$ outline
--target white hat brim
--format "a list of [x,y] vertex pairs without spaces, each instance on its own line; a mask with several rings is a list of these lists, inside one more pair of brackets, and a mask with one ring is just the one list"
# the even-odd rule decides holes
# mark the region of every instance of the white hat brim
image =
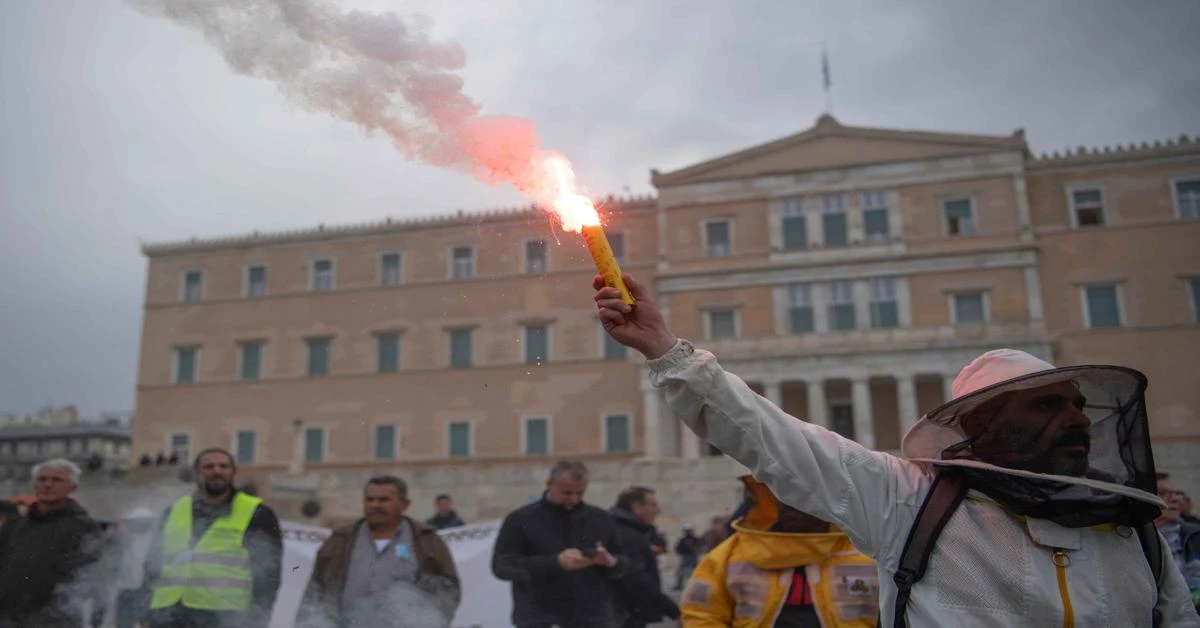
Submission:
[[988,386],[951,400],[936,408],[920,418],[907,432],[902,439],[901,449],[905,457],[911,459],[940,459],[942,450],[960,443],[968,437],[959,428],[959,419],[974,409],[998,396],[1009,392],[1031,389],[1068,381],[1076,382],[1085,396],[1091,398],[1088,389],[1095,388],[1101,383],[1121,379],[1127,385],[1145,388],[1146,377],[1136,370],[1123,367],[1107,365],[1082,365],[1041,371],[1013,378]]

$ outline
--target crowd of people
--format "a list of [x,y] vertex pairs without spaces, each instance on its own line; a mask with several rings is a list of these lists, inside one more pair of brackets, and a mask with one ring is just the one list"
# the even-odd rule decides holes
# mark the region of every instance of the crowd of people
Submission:
[[[541,497],[508,513],[497,532],[491,563],[493,576],[512,585],[511,623],[518,628],[641,627],[669,619],[688,627],[744,626],[768,628],[1022,626],[1200,626],[1200,526],[1189,497],[1154,467],[1145,404],[1146,377],[1134,370],[1115,366],[1056,367],[1026,352],[1008,349],[988,350],[963,368],[952,384],[951,399],[918,419],[901,440],[903,458],[868,449],[833,432],[788,415],[720,366],[715,356],[672,334],[646,289],[626,277],[635,307],[596,277],[595,299],[607,333],[645,356],[651,380],[684,425],[748,468],[742,502],[731,516],[715,516],[702,536],[687,527],[673,547],[679,559],[672,596],[661,580],[659,561],[669,545],[655,523],[662,507],[653,487],[628,486],[608,509],[584,501],[591,475],[582,461],[564,460],[550,468]],[[118,595],[117,626],[250,628],[266,625],[280,591],[282,543],[279,519],[260,497],[237,488],[235,458],[224,449],[206,449],[193,460],[197,491],[139,519],[145,551],[135,559],[141,575]],[[449,626],[465,595],[457,566],[438,530],[463,525],[448,494],[436,497],[436,514],[422,522],[409,516],[409,486],[398,477],[383,474],[363,486],[361,518],[333,530],[318,550],[296,623],[301,627]],[[81,471],[68,460],[49,460],[35,467],[33,504],[0,506],[0,628],[63,628],[83,624],[83,604],[91,604],[90,625],[98,625],[119,574],[128,573],[133,526],[97,524],[73,498]]]

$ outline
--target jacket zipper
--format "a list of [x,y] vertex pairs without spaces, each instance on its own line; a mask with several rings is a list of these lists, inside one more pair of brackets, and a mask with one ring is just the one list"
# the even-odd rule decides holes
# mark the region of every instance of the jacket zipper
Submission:
[[1074,628],[1074,615],[1073,608],[1069,594],[1067,583],[1067,569],[1070,565],[1070,557],[1062,550],[1056,548],[1052,556],[1052,561],[1056,567],[1058,587],[1063,606],[1063,624],[1064,628]]

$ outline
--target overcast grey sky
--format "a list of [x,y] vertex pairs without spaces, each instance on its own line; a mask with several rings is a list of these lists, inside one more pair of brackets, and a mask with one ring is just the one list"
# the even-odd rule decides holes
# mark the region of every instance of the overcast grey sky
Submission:
[[[829,42],[836,116],[849,125],[1005,134],[1023,126],[1035,151],[1200,134],[1200,1],[1131,2],[1104,0],[989,2],[754,1],[358,0],[348,7],[430,16],[435,37],[456,40],[466,49],[465,92],[487,111],[535,119],[545,146],[568,154],[591,192],[650,192],[649,168],[672,169],[804,129],[822,112],[820,40]],[[47,403],[76,403],[85,414],[132,408],[145,268],[139,242],[516,205],[522,201],[513,191],[477,183],[468,176],[407,162],[384,138],[367,138],[353,126],[291,106],[268,82],[235,75],[201,36],[166,20],[148,18],[118,0],[5,0],[0,9],[0,410],[27,412]]]

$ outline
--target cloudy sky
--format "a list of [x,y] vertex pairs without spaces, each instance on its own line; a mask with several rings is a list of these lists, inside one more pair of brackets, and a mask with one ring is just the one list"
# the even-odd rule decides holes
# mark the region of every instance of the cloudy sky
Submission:
[[[465,92],[486,110],[536,120],[544,144],[573,158],[583,183],[593,192],[650,192],[649,168],[672,169],[804,129],[822,112],[820,41],[828,42],[834,89],[834,114],[849,125],[1005,134],[1023,126],[1035,151],[1200,134],[1200,4],[1194,0],[962,2],[760,1],[350,0],[349,7],[429,16],[434,37],[457,41],[466,49]],[[46,403],[76,403],[85,414],[132,408],[145,266],[139,243],[204,236],[516,205],[521,199],[509,189],[488,187],[461,174],[408,162],[385,139],[289,103],[271,83],[235,75],[200,35],[166,20],[147,17],[119,0],[6,0],[0,8],[0,411],[29,412]]]

